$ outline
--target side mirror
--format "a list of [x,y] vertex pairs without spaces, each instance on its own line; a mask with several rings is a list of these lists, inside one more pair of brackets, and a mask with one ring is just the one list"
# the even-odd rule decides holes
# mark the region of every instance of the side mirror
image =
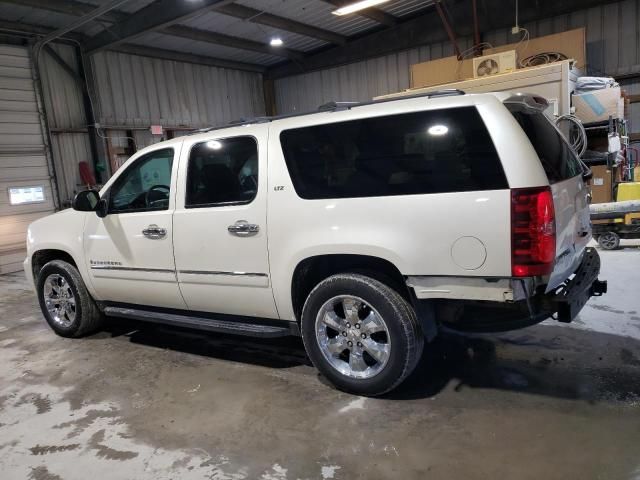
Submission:
[[96,211],[100,198],[98,192],[94,190],[85,190],[77,193],[72,203],[72,208],[77,211],[81,211],[85,212],[92,211]]
[[103,218],[107,216],[108,212],[108,203],[106,199],[100,199],[95,210],[98,217]]

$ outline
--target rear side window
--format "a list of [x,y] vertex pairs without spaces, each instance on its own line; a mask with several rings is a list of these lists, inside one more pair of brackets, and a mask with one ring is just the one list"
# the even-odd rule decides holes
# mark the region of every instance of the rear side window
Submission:
[[232,138],[212,140],[194,145],[190,153],[187,174],[187,187],[185,203],[186,208],[204,207],[224,205],[249,203],[256,197],[258,186],[258,153],[256,140],[252,137],[246,136]]
[[508,186],[498,155],[483,121],[475,107],[463,107],[363,119],[287,130],[281,132],[280,139],[287,165],[297,194],[303,199],[347,198],[371,196],[385,196],[504,189]]
[[555,183],[572,178],[582,173],[581,167],[575,154],[552,123],[542,112],[514,104],[507,106],[531,142],[541,162],[550,183]]

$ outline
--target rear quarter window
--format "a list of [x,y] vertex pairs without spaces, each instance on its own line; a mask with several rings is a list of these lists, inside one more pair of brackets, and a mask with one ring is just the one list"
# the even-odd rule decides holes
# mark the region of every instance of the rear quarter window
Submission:
[[280,134],[281,147],[297,194],[304,199],[345,198],[422,194],[507,189],[508,185],[500,160],[483,120],[475,107],[461,107],[362,119],[286,130]]
[[580,164],[576,155],[552,123],[542,112],[514,104],[507,107],[527,136],[539,158],[550,183],[555,183],[572,178],[582,173]]

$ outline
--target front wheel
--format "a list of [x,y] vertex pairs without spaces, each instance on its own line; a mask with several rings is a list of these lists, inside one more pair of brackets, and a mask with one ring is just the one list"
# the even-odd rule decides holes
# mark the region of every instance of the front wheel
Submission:
[[321,281],[308,296],[303,309],[301,327],[303,339],[309,357],[318,370],[339,389],[360,395],[373,396],[384,394],[399,385],[414,369],[422,354],[424,339],[414,310],[398,292],[378,280],[359,274],[338,274]]
[[103,316],[87,289],[78,270],[72,264],[59,260],[47,262],[37,275],[37,291],[39,303],[43,314],[50,327],[59,335],[65,337],[78,337],[97,330],[103,322]]

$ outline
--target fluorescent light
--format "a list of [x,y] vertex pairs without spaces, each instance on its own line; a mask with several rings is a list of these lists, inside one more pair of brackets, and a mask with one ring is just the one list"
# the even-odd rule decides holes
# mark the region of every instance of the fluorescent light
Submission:
[[218,141],[214,140],[210,141],[209,140],[206,144],[207,147],[216,150],[218,150],[222,148],[222,144]]
[[434,125],[430,127],[427,130],[430,135],[437,136],[441,136],[447,134],[449,128],[444,125]]
[[273,37],[275,38],[271,38],[270,43],[271,46],[277,47],[282,46],[284,42],[283,41],[282,39],[278,37]]
[[362,0],[357,2],[347,5],[332,11],[333,14],[340,16],[345,15],[368,8],[390,1],[391,0]]

